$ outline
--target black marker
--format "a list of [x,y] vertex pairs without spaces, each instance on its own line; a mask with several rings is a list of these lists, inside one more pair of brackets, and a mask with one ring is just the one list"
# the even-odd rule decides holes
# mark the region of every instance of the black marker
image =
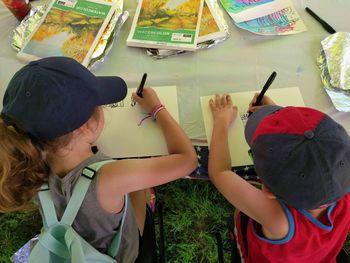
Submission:
[[142,97],[142,94],[145,82],[147,77],[147,73],[144,73],[140,84],[136,92],[136,94],[140,97]]
[[[147,73],[144,73],[142,79],[138,88],[136,91],[137,96],[141,97],[141,98],[143,97],[142,94],[145,83],[147,77]],[[132,98],[132,101],[131,106],[135,106],[136,105],[136,101]]]
[[[262,89],[256,100],[256,101],[253,105],[253,106],[257,106],[260,105],[261,102],[265,93],[267,90],[271,85],[275,78],[277,74],[275,71],[270,75],[270,76],[265,84]],[[249,112],[248,116],[250,116],[252,113],[253,112]]]
[[327,32],[331,34],[336,33],[336,31],[326,22],[313,12],[310,8],[306,7],[305,10],[313,17],[318,21]]

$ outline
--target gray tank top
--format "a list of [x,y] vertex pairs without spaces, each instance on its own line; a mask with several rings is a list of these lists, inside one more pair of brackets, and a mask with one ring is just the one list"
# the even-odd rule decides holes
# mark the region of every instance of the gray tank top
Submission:
[[[139,239],[139,234],[132,204],[129,199],[129,205],[127,211],[123,208],[121,212],[117,214],[111,214],[106,212],[100,205],[97,199],[96,188],[98,173],[90,184],[88,191],[72,226],[79,234],[83,238],[94,247],[102,253],[107,253],[108,247],[113,239],[120,223],[123,213],[127,212],[122,232],[121,244],[116,256],[117,262],[124,262],[129,263],[134,262],[138,255]],[[101,153],[98,153],[93,156],[80,163],[75,169],[68,173],[65,177],[61,178],[51,171],[49,177],[49,185],[58,218],[60,220],[69,201],[74,187],[84,167],[99,161],[111,159],[111,158]],[[130,198],[127,194],[125,198]]]

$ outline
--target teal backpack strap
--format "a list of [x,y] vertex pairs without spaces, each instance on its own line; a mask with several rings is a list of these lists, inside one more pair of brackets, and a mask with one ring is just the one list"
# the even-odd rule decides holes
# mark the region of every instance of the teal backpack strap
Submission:
[[128,205],[129,200],[128,195],[125,195],[125,199],[124,210],[123,216],[121,220],[120,225],[115,236],[114,237],[110,246],[108,249],[108,255],[109,255],[114,258],[115,257],[120,245],[121,241],[122,231],[126,217],[127,212],[129,203]]
[[73,222],[85,197],[87,191],[91,182],[96,175],[101,166],[114,160],[106,160],[104,161],[96,162],[83,169],[82,174],[79,178],[77,183],[74,188],[73,192],[60,222],[71,226]]
[[51,193],[49,190],[48,184],[44,183],[39,190],[38,195],[42,207],[43,215],[43,223],[44,223],[46,227],[48,227],[57,223],[58,223],[58,221],[53,201],[52,200]]

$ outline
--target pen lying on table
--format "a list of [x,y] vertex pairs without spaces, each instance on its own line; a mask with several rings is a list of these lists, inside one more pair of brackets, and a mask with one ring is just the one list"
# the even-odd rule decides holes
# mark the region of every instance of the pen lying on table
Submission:
[[322,19],[311,10],[310,8],[306,7],[305,10],[314,18],[318,21],[327,32],[331,34],[336,33],[336,30],[331,27],[327,22]]

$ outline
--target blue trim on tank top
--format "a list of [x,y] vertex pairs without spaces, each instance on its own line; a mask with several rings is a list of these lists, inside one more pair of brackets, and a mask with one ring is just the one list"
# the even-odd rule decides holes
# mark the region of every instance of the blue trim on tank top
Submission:
[[330,215],[334,208],[335,208],[336,204],[334,201],[327,209],[327,218],[330,224],[331,225],[326,225],[321,222],[312,216],[309,212],[304,209],[296,209],[301,213],[310,221],[320,228],[325,230],[329,231],[333,229],[333,223],[330,218]]
[[271,244],[277,244],[275,245],[285,244],[291,240],[294,234],[295,230],[294,218],[293,217],[291,212],[286,205],[281,202],[280,203],[287,217],[288,222],[289,226],[289,230],[287,234],[284,238],[276,240],[272,240],[262,236],[258,235],[254,226],[255,221],[251,221],[252,224],[253,222],[253,231],[256,237],[261,240]]

